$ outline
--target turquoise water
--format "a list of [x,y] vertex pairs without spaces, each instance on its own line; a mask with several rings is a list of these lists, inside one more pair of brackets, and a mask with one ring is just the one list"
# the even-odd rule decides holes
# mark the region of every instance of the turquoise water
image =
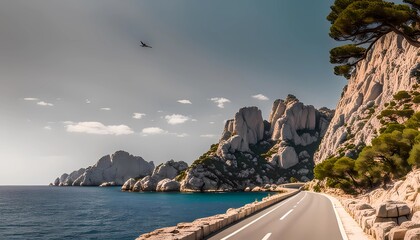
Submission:
[[253,201],[265,197],[268,193],[135,193],[121,192],[119,187],[100,188],[96,187],[58,187],[36,186],[0,186],[0,239],[133,239],[144,233],[158,228],[175,225],[179,222],[187,222],[202,217],[223,213],[229,208],[236,208]]

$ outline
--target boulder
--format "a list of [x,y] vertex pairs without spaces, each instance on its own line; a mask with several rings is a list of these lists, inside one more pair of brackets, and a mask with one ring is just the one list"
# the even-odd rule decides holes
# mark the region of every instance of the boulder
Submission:
[[101,186],[98,187],[105,187],[116,186],[115,182],[105,182],[99,185]]
[[179,191],[180,189],[180,183],[174,180],[166,178],[166,179],[161,180],[157,185],[156,191],[161,192]]
[[157,166],[153,171],[152,176],[157,176],[161,179],[167,178],[172,179],[176,177],[180,172],[185,170],[188,168],[188,164],[182,161],[176,162],[174,160],[170,160],[166,162]]
[[404,222],[399,226],[392,228],[389,233],[389,240],[404,240],[405,238],[405,236],[408,230],[413,229],[420,228],[420,223],[418,223],[411,221],[407,221],[405,222]]
[[300,162],[299,161],[298,156],[294,148],[289,146],[285,146],[287,147],[280,147],[277,154],[275,154],[272,158],[270,162],[282,168],[287,169],[295,165]]
[[159,177],[155,176],[147,176],[140,180],[141,188],[142,191],[156,191],[157,185],[160,180]]
[[140,192],[142,190],[141,179],[137,181],[132,188],[132,191],[135,192]]
[[376,239],[377,240],[385,240],[386,238],[386,234],[393,228],[398,225],[394,222],[382,222],[378,223],[374,223],[372,230],[373,235]]
[[134,186],[134,185],[136,182],[137,181],[133,178],[131,178],[127,180],[123,185],[121,189],[123,191],[131,191],[131,190]]
[[56,178],[53,184],[55,186],[59,186],[60,182],[60,179],[58,178]]
[[391,218],[397,218],[403,216],[408,216],[410,213],[410,208],[405,203],[390,200],[378,205],[377,210],[377,215],[378,217]]
[[411,229],[407,231],[405,235],[404,240],[420,240],[420,228],[413,228],[415,229]]

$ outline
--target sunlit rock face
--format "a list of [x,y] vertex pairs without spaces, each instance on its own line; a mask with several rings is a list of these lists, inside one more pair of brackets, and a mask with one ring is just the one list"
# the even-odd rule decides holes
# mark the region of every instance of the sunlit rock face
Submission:
[[290,95],[284,100],[275,100],[268,121],[263,120],[261,111],[256,107],[247,107],[239,109],[233,119],[226,121],[219,143],[212,145],[211,149],[194,162],[182,175],[180,191],[229,191],[249,189],[268,184],[288,182],[292,177],[302,181],[308,181],[312,176],[313,161],[312,157],[327,129],[334,112],[326,108],[317,109],[313,106],[303,104],[294,95]]
[[175,179],[175,177],[188,168],[188,164],[183,161],[178,161],[170,160],[157,166],[150,175],[146,176],[142,178],[137,178],[137,182],[135,179],[129,179],[126,181],[121,189],[124,191],[131,191],[135,192],[144,191],[160,191],[164,192],[169,191],[179,191],[180,185]]
[[70,175],[64,174],[60,177],[58,185],[63,186],[98,186],[105,182],[112,182],[116,185],[122,185],[130,178],[134,178],[143,177],[151,174],[154,168],[153,162],[146,162],[143,158],[131,155],[129,153],[122,151],[118,151],[113,154],[102,157],[96,164],[85,169],[80,169],[71,173]]
[[367,58],[357,64],[355,71],[348,81],[348,85],[343,90],[342,96],[337,106],[335,114],[321,143],[314,159],[316,163],[323,161],[329,156],[336,155],[340,149],[344,149],[345,155],[351,157],[358,153],[345,147],[350,145],[356,148],[365,144],[369,145],[373,139],[377,136],[382,125],[377,117],[386,107],[385,104],[390,103],[393,99],[393,95],[402,90],[411,90],[413,85],[419,83],[414,73],[420,71],[420,49],[410,45],[400,36],[390,33],[379,40],[368,54]]

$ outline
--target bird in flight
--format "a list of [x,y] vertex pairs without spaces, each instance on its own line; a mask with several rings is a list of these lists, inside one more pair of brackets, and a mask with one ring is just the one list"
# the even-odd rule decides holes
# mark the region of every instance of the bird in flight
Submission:
[[141,41],[140,40],[141,45],[139,46],[144,47],[152,48],[152,47]]

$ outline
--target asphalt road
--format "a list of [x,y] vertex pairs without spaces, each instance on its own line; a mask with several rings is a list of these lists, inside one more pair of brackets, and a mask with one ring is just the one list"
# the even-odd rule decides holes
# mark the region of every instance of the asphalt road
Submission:
[[343,239],[331,201],[323,195],[309,192],[301,192],[294,196],[278,203],[254,215],[235,224],[208,238],[212,240],[305,240],[338,240]]

